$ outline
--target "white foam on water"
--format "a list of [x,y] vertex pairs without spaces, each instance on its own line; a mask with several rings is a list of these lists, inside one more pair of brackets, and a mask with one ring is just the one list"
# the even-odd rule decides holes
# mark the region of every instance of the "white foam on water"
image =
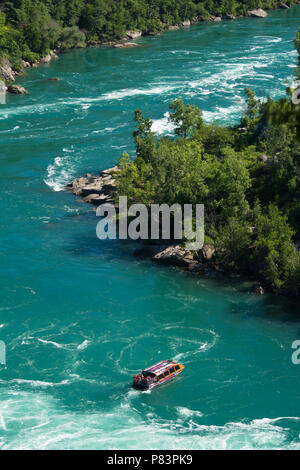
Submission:
[[168,93],[177,87],[169,85],[162,84],[164,85],[158,85],[151,88],[124,89],[106,93],[102,95],[101,100],[106,100],[110,101],[115,100],[121,100],[125,98],[139,96],[143,96],[160,95]]
[[37,340],[40,342],[44,344],[53,346],[59,349],[66,349],[65,346],[53,341],[44,340],[39,338]]
[[154,120],[151,128],[152,132],[153,132],[157,135],[173,135],[175,127],[173,123],[169,121],[169,112],[166,112],[163,118]]
[[43,449],[47,450],[62,449],[140,449],[216,449],[300,449],[299,440],[290,436],[288,427],[281,427],[277,423],[284,419],[289,427],[295,418],[258,419],[246,422],[232,422],[221,426],[200,424],[195,420],[202,419],[200,412],[183,407],[178,410],[180,420],[161,419],[152,412],[141,413],[134,408],[131,401],[139,398],[139,392],[132,391],[116,406],[110,409],[87,412],[75,412],[65,408],[59,401],[42,391],[10,391],[1,392],[0,411],[0,425],[2,432],[0,447],[3,450]]
[[88,346],[90,343],[90,341],[88,340],[84,340],[81,344],[77,346],[77,349],[80,350],[85,350]]
[[92,104],[108,101],[120,101],[127,98],[141,96],[164,95],[175,89],[180,88],[180,85],[176,84],[172,85],[164,84],[158,84],[145,88],[137,88],[116,90],[94,97],[82,97],[66,99],[58,99],[54,102],[48,103],[42,103],[6,109],[4,115],[0,116],[0,119],[6,119],[10,116],[28,114],[43,114],[47,112],[53,112],[53,109],[57,113],[70,106],[80,106],[80,109],[89,109]]
[[69,155],[67,149],[63,150],[66,155],[62,156],[55,157],[53,163],[49,164],[47,168],[47,176],[44,180],[45,184],[47,185],[56,192],[62,191],[75,174],[76,171],[75,166],[76,163],[73,155]]
[[31,387],[38,388],[44,388],[61,386],[69,384],[71,382],[68,380],[64,380],[60,382],[56,383],[37,380],[23,379],[14,379],[9,382],[11,383],[15,383],[21,385],[30,385]]
[[263,39],[264,45],[267,44],[277,43],[282,41],[282,39],[281,37],[267,36],[254,36],[254,39],[259,39],[259,40]]
[[214,111],[203,111],[203,117],[206,122],[210,122],[217,121],[227,122],[233,118],[236,117],[241,116],[241,115],[243,111],[243,102],[241,97],[239,100],[237,99],[237,103],[236,105],[232,105],[226,108],[217,106]]
[[186,418],[193,417],[191,416],[203,417],[203,413],[199,411],[195,410],[192,410],[188,408],[184,407],[176,407],[178,414]]

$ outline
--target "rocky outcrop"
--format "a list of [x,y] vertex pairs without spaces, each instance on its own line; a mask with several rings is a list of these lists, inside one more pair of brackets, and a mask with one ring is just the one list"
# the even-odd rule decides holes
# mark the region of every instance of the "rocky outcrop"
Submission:
[[171,31],[179,30],[180,28],[180,26],[178,25],[172,25],[168,27],[168,30]]
[[222,19],[221,17],[213,17],[212,16],[211,21],[215,22],[219,22],[223,20]]
[[14,71],[13,71],[9,61],[5,58],[3,58],[0,63],[0,78],[2,79],[6,82],[14,82],[15,80],[15,75]]
[[140,31],[126,31],[126,36],[130,39],[136,39],[142,36],[142,32]]
[[230,14],[226,14],[222,16],[222,19],[227,20],[232,20],[236,19],[236,16]]
[[20,85],[13,84],[8,86],[8,92],[12,94],[25,95],[30,93],[24,88],[24,87]]
[[98,206],[104,203],[112,203],[116,190],[115,175],[119,168],[115,167],[104,171],[99,174],[101,175],[95,175],[87,174],[86,176],[78,178],[69,184],[67,185],[66,189],[73,194],[77,196],[81,197],[84,202],[92,204]]
[[179,245],[174,246],[170,246],[158,253],[153,257],[153,260],[161,264],[169,265],[173,265],[183,267],[189,267],[190,264],[194,262],[194,258],[192,252],[186,250]]
[[189,19],[184,21],[181,23],[181,26],[185,27],[189,27],[191,26],[191,22]]
[[29,62],[22,60],[22,64],[23,68],[30,68],[31,66],[31,64]]
[[53,59],[59,58],[58,57],[55,52],[51,50],[50,53],[40,59],[40,63],[43,64],[47,64]]
[[263,295],[265,294],[265,290],[263,286],[261,284],[257,283],[256,282],[253,286],[252,291],[253,294],[258,295]]
[[264,18],[268,16],[268,13],[264,10],[260,8],[258,9],[252,10],[247,12],[247,16],[252,17],[260,18]]
[[51,56],[50,54],[49,54],[45,56],[40,59],[40,63],[42,64],[46,64],[50,62],[52,57]]
[[149,245],[140,249],[140,255],[146,255],[146,257],[150,257],[149,254],[154,252],[155,254],[151,257],[153,261],[160,264],[180,267],[194,273],[203,273],[208,272],[209,268],[208,264],[202,262],[195,258],[194,253],[190,251],[179,245],[159,246],[153,246]]
[[202,254],[204,259],[208,261],[212,259],[216,251],[215,247],[213,245],[205,244],[202,249]]

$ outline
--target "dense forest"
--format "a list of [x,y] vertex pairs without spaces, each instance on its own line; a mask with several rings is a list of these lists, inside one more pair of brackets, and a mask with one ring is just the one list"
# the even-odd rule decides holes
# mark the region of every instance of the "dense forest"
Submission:
[[[136,128],[134,135],[137,157],[133,162],[126,153],[119,161],[120,173],[117,186],[119,195],[127,194],[130,203],[140,202],[146,204],[156,203],[205,204],[205,243],[212,246],[216,253],[211,261],[214,267],[224,272],[243,272],[253,276],[266,287],[279,292],[300,295],[300,104],[294,104],[291,98],[292,90],[287,90],[287,97],[276,102],[270,99],[262,103],[251,90],[246,89],[247,110],[238,126],[224,127],[214,124],[207,124],[203,121],[201,109],[177,99],[169,105],[170,119],[174,126],[174,136],[157,139],[151,130],[152,122],[139,111],[135,112]],[[294,43],[300,55],[300,29]],[[201,260],[201,251],[194,253],[194,259]]]
[[[67,49],[78,47],[83,47],[90,42],[120,39],[124,37],[126,30],[140,30],[146,33],[159,31],[188,19],[198,21],[207,20],[213,16],[232,15],[243,15],[249,10],[259,7],[267,9],[277,7],[282,4],[282,0],[248,0],[244,1],[234,0],[68,0],[13,0],[0,3],[0,57],[6,56],[10,61],[14,70],[20,70],[22,66],[22,59],[28,62],[33,63],[54,48]],[[292,0],[285,0],[285,4],[290,5],[296,2]]]

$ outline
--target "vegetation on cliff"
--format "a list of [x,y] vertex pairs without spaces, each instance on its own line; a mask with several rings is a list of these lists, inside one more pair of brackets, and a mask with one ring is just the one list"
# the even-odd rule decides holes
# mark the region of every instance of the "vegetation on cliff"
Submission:
[[[140,202],[146,204],[156,203],[205,204],[205,225],[206,243],[215,247],[214,264],[223,270],[249,273],[274,290],[300,295],[300,254],[298,250],[300,237],[300,158],[299,105],[293,104],[290,94],[285,99],[275,102],[269,99],[265,103],[258,100],[253,92],[246,88],[248,108],[239,125],[226,127],[204,123],[200,109],[177,100],[170,104],[170,119],[175,129],[175,136],[157,139],[151,130],[152,121],[144,117],[141,111],[135,111],[137,126],[134,136],[137,156],[133,162],[126,153],[119,162],[120,172],[117,185],[119,195],[128,195],[130,203]],[[295,44],[299,47],[299,32]]]
[[[197,21],[206,20],[213,16],[232,15],[244,15],[249,10],[257,8],[276,8],[283,3],[279,0],[158,0],[29,0],[14,0],[0,2],[0,57],[5,56],[9,59],[14,70],[20,70],[22,66],[22,60],[31,63],[48,54],[50,49],[58,48],[63,49],[69,49],[77,47],[83,47],[89,42],[114,40],[123,38],[126,34],[126,30],[139,30],[145,33],[156,32],[187,20],[193,20]],[[296,2],[292,0],[286,0],[284,4],[291,5]]]

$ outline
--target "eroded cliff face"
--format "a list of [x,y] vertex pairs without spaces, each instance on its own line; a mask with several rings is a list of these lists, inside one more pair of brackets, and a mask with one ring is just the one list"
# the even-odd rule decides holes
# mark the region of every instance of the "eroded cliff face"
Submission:
[[15,74],[8,59],[4,57],[5,58],[0,59],[0,79],[1,79],[5,82],[14,82],[15,80]]

